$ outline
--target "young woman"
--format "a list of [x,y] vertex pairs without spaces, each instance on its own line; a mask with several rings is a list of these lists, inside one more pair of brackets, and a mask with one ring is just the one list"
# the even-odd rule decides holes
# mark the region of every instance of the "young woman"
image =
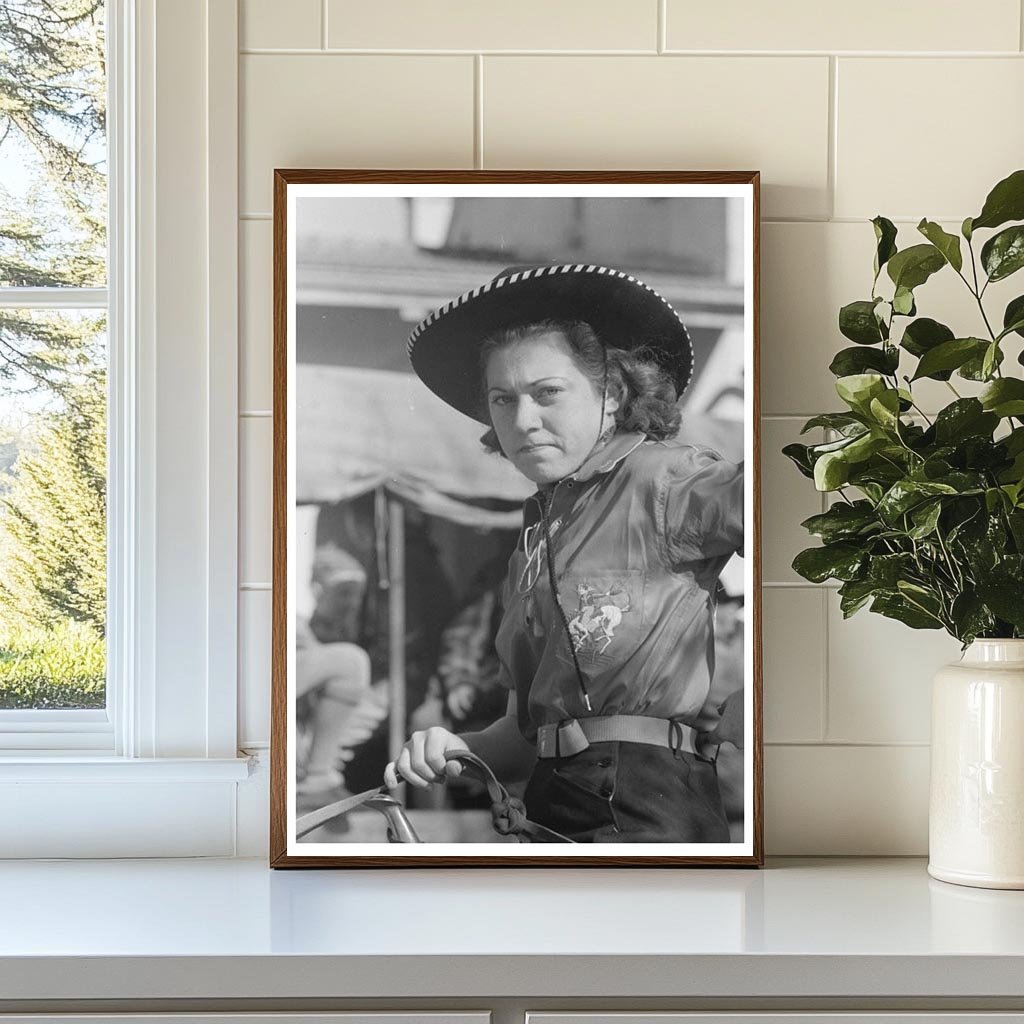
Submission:
[[676,439],[680,419],[675,400],[690,381],[692,354],[686,329],[670,306],[648,287],[619,271],[590,266],[515,267],[430,316],[412,333],[410,353],[415,371],[441,399],[490,428],[482,440],[539,487],[525,505],[521,542],[510,562],[496,647],[509,697],[507,715],[482,731],[458,736],[439,728],[415,733],[385,773],[386,784],[425,786],[458,772],[444,752],[470,749],[508,780],[530,778],[525,797],[528,818],[578,842],[729,842],[714,765],[719,742],[743,743],[742,694],[727,702],[715,731],[699,733],[714,670],[714,615],[718,576],[731,555],[742,548],[743,471],[714,452]]

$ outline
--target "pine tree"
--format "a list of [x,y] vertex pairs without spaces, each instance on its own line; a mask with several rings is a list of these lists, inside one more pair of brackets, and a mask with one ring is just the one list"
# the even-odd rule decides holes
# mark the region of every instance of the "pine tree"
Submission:
[[0,499],[0,558],[5,566],[0,582],[0,601],[6,620],[51,627],[69,618],[90,624],[102,636],[105,630],[105,508],[106,490],[105,467],[106,429],[104,379],[98,374],[78,388],[67,410],[48,416],[31,452],[22,452],[15,464],[12,483]]
[[[0,623],[54,627],[72,618],[102,633],[105,628],[105,382],[101,319],[41,311],[0,308],[0,399],[7,395],[13,408],[31,409],[36,420],[31,446],[21,448],[0,489]],[[0,152],[8,166],[23,169],[0,187],[0,287],[84,287],[105,285],[106,161],[106,67],[102,0],[1,0],[0,5]],[[30,403],[18,398],[33,392]]]
[[[106,210],[105,136],[106,120],[103,0],[5,0],[0,5],[0,145],[18,163],[32,170],[35,181],[24,197],[0,185],[0,286],[27,287],[93,286],[105,284],[105,232]],[[0,311],[0,385],[14,381],[19,389],[48,390],[62,394],[75,385],[75,372],[89,365],[95,357],[78,332],[66,332],[60,319],[11,309]]]

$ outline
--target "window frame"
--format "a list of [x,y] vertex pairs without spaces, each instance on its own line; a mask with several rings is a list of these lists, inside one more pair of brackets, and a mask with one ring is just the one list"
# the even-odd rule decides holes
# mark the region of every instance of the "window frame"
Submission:
[[[41,727],[60,711],[27,712],[19,732],[0,723],[0,812],[9,827],[0,836],[0,856],[109,856],[230,855],[235,852],[238,787],[249,776],[249,761],[237,753],[238,534],[238,12],[236,0],[107,0],[110,193],[108,235],[108,692],[106,724],[75,710],[58,730]],[[104,743],[97,746],[98,723],[105,725]]]

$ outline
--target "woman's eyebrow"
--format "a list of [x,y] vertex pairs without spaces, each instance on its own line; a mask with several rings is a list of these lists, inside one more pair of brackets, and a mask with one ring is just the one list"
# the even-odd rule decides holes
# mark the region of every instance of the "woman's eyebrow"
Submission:
[[[553,375],[537,379],[526,384],[527,389],[536,387],[547,382],[556,382],[566,383],[568,379],[557,375]],[[497,392],[506,393],[510,390],[499,386],[490,386],[487,393]]]

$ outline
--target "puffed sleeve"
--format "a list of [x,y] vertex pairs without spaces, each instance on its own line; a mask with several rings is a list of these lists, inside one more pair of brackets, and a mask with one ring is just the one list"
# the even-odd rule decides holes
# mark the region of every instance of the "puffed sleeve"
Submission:
[[666,472],[659,499],[666,553],[671,567],[743,552],[744,465],[729,462],[710,448],[692,448],[681,451]]

